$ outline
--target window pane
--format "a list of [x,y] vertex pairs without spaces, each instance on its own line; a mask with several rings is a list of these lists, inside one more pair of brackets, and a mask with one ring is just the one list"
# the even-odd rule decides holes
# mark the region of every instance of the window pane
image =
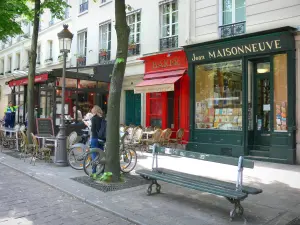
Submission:
[[245,7],[245,0],[235,0],[235,7],[238,8]]
[[163,25],[168,25],[170,22],[170,15],[168,14],[164,15],[163,16]]
[[141,23],[137,23],[137,32],[140,32]]
[[140,33],[137,33],[136,36],[136,43],[140,43]]
[[178,5],[177,1],[176,1],[172,3],[172,11],[174,11],[178,10]]
[[243,8],[237,8],[235,11],[235,18],[236,16],[235,21],[236,23],[241,22],[246,20],[246,16],[245,7],[241,7]]
[[280,132],[281,131],[287,131],[287,55],[285,54],[282,54],[274,56],[274,114],[275,112],[274,119],[274,131]]
[[163,7],[163,14],[171,12],[170,11],[170,4],[168,3],[166,4],[165,4],[161,7]]
[[269,73],[270,71],[270,62],[266,62],[264,63],[257,63],[257,73],[260,74]]
[[195,68],[195,75],[196,79],[195,88],[196,109],[195,126],[196,129],[206,129],[233,130],[242,130],[242,64],[241,60],[217,63],[202,65],[197,65]]
[[172,35],[177,35],[178,33],[178,23],[174,24],[172,26]]
[[223,12],[223,25],[231,24],[232,22],[232,12],[230,11],[226,12]]
[[141,21],[141,13],[139,13],[141,12],[137,13],[137,22]]
[[178,11],[173,13],[172,14],[172,23],[174,23],[178,22]]

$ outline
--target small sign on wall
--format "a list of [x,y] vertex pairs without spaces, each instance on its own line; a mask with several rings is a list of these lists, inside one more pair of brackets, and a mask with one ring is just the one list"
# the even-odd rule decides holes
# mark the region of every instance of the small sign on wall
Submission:
[[270,104],[264,104],[263,107],[263,111],[270,111]]

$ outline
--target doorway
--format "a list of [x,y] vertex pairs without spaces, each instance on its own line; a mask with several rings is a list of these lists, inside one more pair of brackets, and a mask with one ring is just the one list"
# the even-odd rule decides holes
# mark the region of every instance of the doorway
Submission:
[[126,100],[125,111],[125,121],[126,125],[133,125],[137,126],[141,125],[141,94],[134,94],[134,92],[133,90],[129,90],[127,91],[126,92],[126,96],[125,102]]
[[254,62],[253,83],[253,118],[254,123],[253,132],[253,146],[255,150],[264,151],[269,151],[270,146],[271,142],[272,118],[272,89],[273,91],[272,84],[272,79],[270,67],[270,59],[262,59]]

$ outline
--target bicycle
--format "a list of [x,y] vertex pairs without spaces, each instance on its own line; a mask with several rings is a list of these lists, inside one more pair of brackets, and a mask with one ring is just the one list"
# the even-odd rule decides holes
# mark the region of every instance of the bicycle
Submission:
[[[93,167],[96,171],[96,175],[98,175],[104,172],[105,164],[105,154],[106,146],[104,141],[100,140],[98,141],[103,144],[104,144],[104,150],[102,150],[98,148],[94,148],[92,149],[87,153],[83,162],[83,167],[85,172],[89,177],[92,173]],[[121,136],[120,143],[120,168],[123,173],[128,173],[132,171],[135,167],[137,163],[137,155],[135,150],[134,149],[126,148],[125,145],[124,140],[125,138],[128,134],[128,132],[124,132],[126,133],[119,135]],[[95,153],[95,157],[92,161],[92,154]]]
[[[71,146],[68,155],[68,162],[70,166],[74,169],[78,170],[82,170],[83,168],[83,161],[85,157],[89,151],[89,134],[85,134],[85,132],[81,137],[81,143],[77,143]],[[85,129],[82,131],[86,132],[87,130]]]

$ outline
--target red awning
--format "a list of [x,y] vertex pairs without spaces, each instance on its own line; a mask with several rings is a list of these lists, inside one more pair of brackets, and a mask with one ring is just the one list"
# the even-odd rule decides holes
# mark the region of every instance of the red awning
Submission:
[[134,92],[137,93],[145,93],[162,92],[173,91],[174,89],[174,83],[179,80],[182,76],[173,76],[164,78],[157,79],[153,79],[143,80],[142,82],[135,86]]
[[[8,85],[10,86],[8,87],[19,86],[28,84],[28,79],[27,77],[25,78],[21,78],[23,79],[9,81]],[[37,75],[35,76],[34,81],[36,83],[44,82],[44,81],[48,80],[48,75],[46,72],[45,74]]]
[[185,69],[181,69],[181,70],[170,71],[164,72],[155,73],[145,74],[144,79],[145,80],[149,79],[153,79],[165,77],[169,77],[180,76],[184,75],[185,71],[186,71]]

